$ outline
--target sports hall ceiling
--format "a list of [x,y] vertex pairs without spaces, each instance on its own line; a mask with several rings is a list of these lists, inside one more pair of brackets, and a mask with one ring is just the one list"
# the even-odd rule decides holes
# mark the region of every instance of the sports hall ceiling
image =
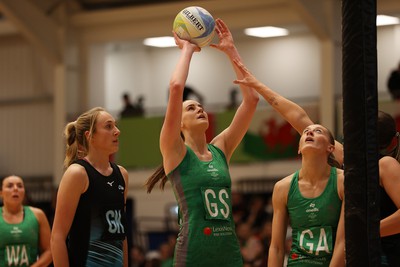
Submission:
[[[18,31],[18,16],[22,16],[34,8],[38,10],[45,16],[53,18],[62,11],[75,26],[84,26],[107,23],[107,19],[112,23],[117,20],[110,17],[126,16],[129,11],[132,15],[131,20],[145,21],[144,17],[149,17],[152,22],[152,27],[157,27],[154,19],[167,17],[171,21],[171,14],[176,14],[181,8],[191,5],[203,6],[217,16],[227,21],[231,29],[240,29],[251,26],[261,26],[267,24],[292,28],[292,31],[303,30],[318,31],[317,27],[330,27],[326,25],[317,25],[333,16],[337,18],[341,14],[335,14],[332,10],[333,6],[340,7],[342,0],[250,0],[246,1],[240,0],[205,0],[201,1],[189,0],[39,0],[0,0],[0,22],[12,22],[10,27],[14,26]],[[400,17],[400,0],[376,0],[378,14],[394,15]],[[4,26],[0,24],[0,36]],[[122,23],[122,17],[118,19]]]
[[93,10],[97,10],[115,8],[133,7],[134,6],[147,5],[164,3],[171,2],[179,2],[179,0],[75,0],[78,5],[83,9],[88,11]]
[[[287,28],[291,34],[306,32],[314,34],[321,39],[329,38],[336,41],[340,38],[341,24],[341,4],[343,0],[203,0],[199,1],[193,0],[39,0],[0,0],[0,36],[14,34],[19,34],[29,39],[31,43],[41,46],[51,54],[60,54],[59,39],[60,29],[73,29],[86,43],[99,42],[121,42],[129,40],[141,40],[148,37],[171,35],[172,22],[175,15],[183,8],[189,6],[201,6],[210,11],[213,16],[222,18],[228,24],[236,39],[241,38],[252,38],[244,36],[243,28],[269,25]],[[400,17],[400,0],[377,0],[377,13]]]

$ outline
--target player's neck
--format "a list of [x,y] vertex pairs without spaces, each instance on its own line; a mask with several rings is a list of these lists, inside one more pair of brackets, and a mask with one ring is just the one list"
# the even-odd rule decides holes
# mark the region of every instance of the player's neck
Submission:
[[91,164],[94,168],[102,174],[106,176],[110,174],[111,167],[109,161],[109,157],[107,157],[97,155],[89,154],[83,159],[85,160]]
[[15,207],[3,206],[2,209],[3,214],[11,216],[15,216],[20,214],[23,213],[23,206],[21,205],[19,205]]
[[300,170],[299,175],[304,179],[310,180],[311,182],[314,181],[319,181],[321,178],[329,176],[331,167],[325,162],[314,163],[308,162],[303,160],[301,169]]

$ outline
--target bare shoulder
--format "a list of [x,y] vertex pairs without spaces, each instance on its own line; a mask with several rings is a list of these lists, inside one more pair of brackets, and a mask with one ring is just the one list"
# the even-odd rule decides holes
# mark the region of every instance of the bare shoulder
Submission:
[[121,173],[122,174],[126,184],[129,182],[129,174],[127,170],[122,166],[118,165],[119,169],[120,169]]
[[390,156],[386,156],[382,157],[379,161],[379,168],[387,168],[393,165],[395,165],[399,164],[397,160],[394,158]]
[[47,217],[43,210],[39,208],[30,206],[27,207],[34,213],[34,214],[39,223],[43,222],[44,220],[47,221]]
[[333,153],[335,158],[339,163],[342,167],[343,164],[344,156],[343,144],[342,144],[336,140],[335,141],[335,149]]
[[381,184],[386,188],[393,186],[394,186],[393,183],[399,183],[400,181],[400,176],[398,175],[400,172],[400,165],[398,161],[394,158],[390,156],[383,156],[379,161],[379,170],[380,184]]
[[339,179],[342,183],[344,180],[344,170],[337,168],[337,175],[338,181]]
[[126,177],[128,176],[128,172],[123,166],[119,165],[118,166],[123,176]]
[[61,180],[60,187],[61,188],[67,188],[76,190],[80,193],[83,193],[87,188],[89,184],[89,181],[87,173],[85,169],[82,165],[74,163],[69,166],[64,173],[64,174]]
[[71,179],[75,181],[76,180],[78,181],[85,177],[87,177],[87,174],[85,169],[82,165],[74,163],[75,164],[71,164],[66,170],[64,174],[63,179]]
[[275,183],[273,193],[275,195],[275,199],[276,198],[286,199],[289,192],[290,186],[292,180],[293,174],[292,174],[283,178]]
[[279,187],[281,189],[287,188],[287,190],[290,186],[291,180],[292,182],[292,178],[294,174],[291,174],[287,176],[276,182],[275,187]]
[[344,170],[337,168],[337,188],[339,197],[343,200],[344,198]]

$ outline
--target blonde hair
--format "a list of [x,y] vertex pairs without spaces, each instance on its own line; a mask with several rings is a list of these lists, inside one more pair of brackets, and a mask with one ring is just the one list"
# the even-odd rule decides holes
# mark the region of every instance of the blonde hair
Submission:
[[[96,130],[95,127],[99,113],[106,110],[100,107],[96,107],[82,114],[78,117],[76,121],[68,123],[65,128],[64,133],[66,144],[66,153],[64,161],[64,169],[68,168],[75,160],[85,157],[89,151],[89,140]],[[89,131],[89,137],[86,139],[85,132]]]

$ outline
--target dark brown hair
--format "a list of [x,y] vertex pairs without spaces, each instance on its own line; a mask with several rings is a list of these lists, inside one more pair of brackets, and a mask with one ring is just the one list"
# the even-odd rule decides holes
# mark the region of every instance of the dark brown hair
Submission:
[[[333,153],[330,153],[328,157],[328,163],[330,166],[342,169],[344,167],[340,165],[340,164],[335,158]],[[329,129],[325,128],[327,130],[329,137],[330,144],[334,145],[335,147],[335,139],[333,135]]]
[[155,171],[147,180],[145,184],[145,185],[147,189],[147,193],[151,193],[152,190],[157,183],[160,182],[160,189],[163,191],[168,180],[164,169],[164,166],[161,164]]
[[[385,156],[387,155],[395,158],[400,162],[400,146],[399,148],[400,140],[400,135],[397,131],[396,127],[396,123],[393,117],[387,113],[382,111],[378,111],[377,129],[378,135],[378,145],[380,154]],[[397,137],[397,141],[396,145],[393,149],[389,150],[389,147],[392,143],[394,137]]]
[[[167,174],[166,176],[165,170],[163,164],[159,165],[161,166],[158,166],[154,173],[148,178],[145,184],[145,185],[147,188],[147,193],[151,193],[152,190],[157,183],[160,182],[160,189],[164,191],[165,185],[168,181]],[[181,131],[180,135],[183,140],[185,140],[185,138],[182,132]]]

